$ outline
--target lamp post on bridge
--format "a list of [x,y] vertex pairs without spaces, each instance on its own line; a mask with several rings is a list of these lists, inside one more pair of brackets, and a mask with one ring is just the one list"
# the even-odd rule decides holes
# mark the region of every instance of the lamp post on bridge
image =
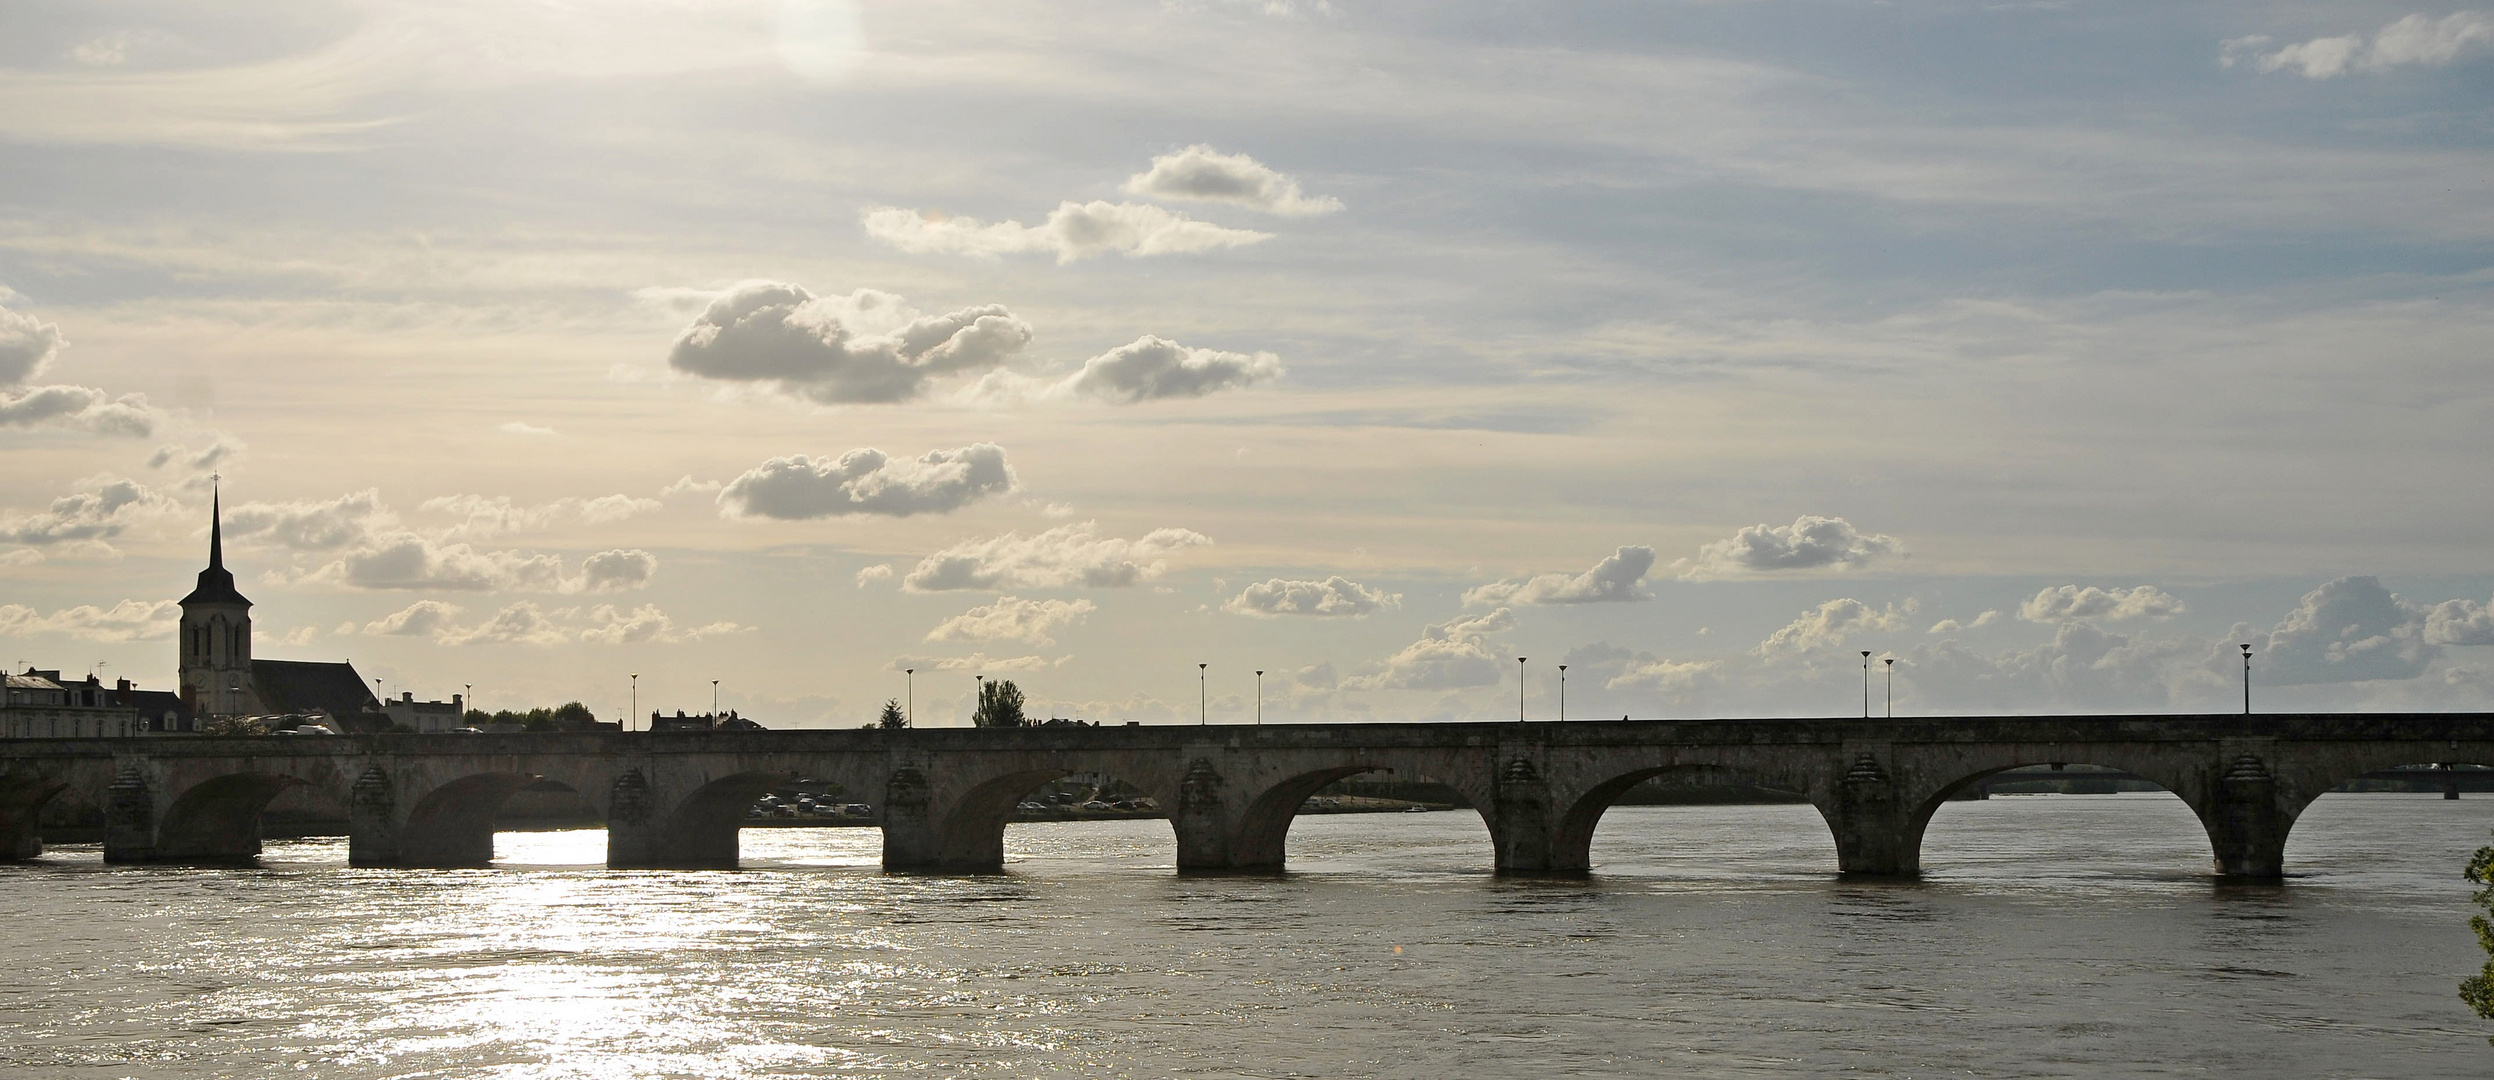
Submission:
[[1527,658],[1519,655],[1519,723],[1528,722],[1525,709],[1526,689],[1525,683],[1526,671],[1525,666]]
[[1199,663],[1199,726],[1208,726],[1208,663]]
[[629,674],[631,705],[624,725],[623,730],[628,731],[632,730],[633,718],[637,716],[637,672]]
[[1261,726],[1261,679],[1264,673],[1264,669],[1257,669],[1255,673],[1256,679],[1256,693],[1255,726]]
[[2251,695],[2249,679],[2249,667],[2254,647],[2249,643],[2241,643],[2239,647],[2242,653],[2243,667],[2243,689],[2244,713],[2247,717],[2251,715]]
[[914,728],[914,668],[904,668],[905,678],[905,711],[904,716],[905,724]]
[[1564,664],[1558,664],[1559,680],[1557,717],[1559,722],[1565,722],[1565,675],[1568,665]]
[[1870,662],[1871,652],[1863,649],[1860,654],[1863,659],[1862,667],[1864,675],[1863,686],[1863,716],[1866,720],[1871,717],[1870,704]]
[[1893,718],[1893,666],[1895,662],[1895,657],[1888,657],[1883,660],[1886,675],[1885,696],[1886,700],[1885,709],[1887,718]]

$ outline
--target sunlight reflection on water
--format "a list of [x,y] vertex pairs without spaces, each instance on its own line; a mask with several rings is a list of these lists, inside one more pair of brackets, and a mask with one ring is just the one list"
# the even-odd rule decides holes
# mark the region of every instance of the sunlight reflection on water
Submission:
[[2169,795],[2004,798],[1945,806],[1930,825],[1921,884],[1839,881],[1826,828],[1810,806],[1619,808],[1605,818],[1586,879],[1506,879],[1491,874],[1487,831],[1470,812],[1304,818],[1293,827],[1289,875],[1177,876],[1166,822],[1013,825],[1006,875],[883,875],[876,829],[747,829],[740,872],[604,871],[602,831],[502,833],[492,870],[350,870],[339,838],[272,841],[259,869],[107,868],[90,845],[0,870],[15,976],[0,986],[0,1073],[12,1078],[238,1076],[297,1068],[320,1077],[1235,1076],[1788,1075],[1795,1072],[2486,1076],[2494,1057],[2451,989],[2472,963],[2460,862],[2494,827],[2494,800],[2335,795],[2314,805],[2295,833],[2286,888],[2215,886],[2198,823]]

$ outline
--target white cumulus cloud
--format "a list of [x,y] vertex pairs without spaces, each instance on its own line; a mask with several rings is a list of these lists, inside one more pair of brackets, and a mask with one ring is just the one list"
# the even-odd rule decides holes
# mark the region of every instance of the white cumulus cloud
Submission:
[[2044,588],[2020,607],[2019,617],[2028,621],[2049,623],[2072,619],[2098,619],[2116,621],[2138,618],[2166,619],[2188,611],[2180,600],[2150,585],[2107,589],[2090,586],[2066,585]]
[[791,395],[825,403],[899,402],[921,395],[933,378],[996,368],[1030,341],[1030,327],[1000,305],[975,306],[940,315],[923,315],[898,296],[864,288],[846,296],[816,297],[799,285],[759,281],[740,284],[714,300],[679,336],[668,357],[673,369],[716,380],[765,384]]
[[381,619],[364,624],[361,630],[362,634],[378,636],[412,636],[427,637],[452,631],[460,607],[437,600],[422,600]]
[[1479,616],[1464,617],[1424,627],[1422,637],[1362,674],[1342,680],[1343,688],[1357,690],[1437,690],[1496,685],[1513,662],[1513,652],[1504,645],[1487,641],[1488,635],[1512,630],[1516,624],[1510,609],[1503,607]]
[[967,392],[969,399],[995,403],[1086,398],[1122,404],[1164,399],[1198,397],[1273,381],[1285,374],[1278,356],[1267,351],[1251,354],[1185,346],[1153,335],[1146,335],[1086,361],[1080,369],[1057,380],[1005,371],[991,372]]
[[1238,614],[1265,617],[1296,615],[1327,617],[1362,617],[1383,608],[1399,606],[1403,596],[1371,588],[1336,575],[1321,581],[1274,578],[1249,585],[1223,605],[1223,610]]
[[1466,606],[1486,606],[1504,604],[1574,604],[1578,603],[1644,601],[1653,599],[1653,594],[1640,585],[1657,556],[1650,546],[1623,546],[1581,574],[1569,575],[1556,573],[1486,584],[1467,591],[1462,598]]
[[27,385],[47,370],[67,341],[56,325],[0,307],[0,427],[30,427],[53,422],[105,434],[143,437],[152,434],[163,416],[140,395],[114,396],[101,389],[73,385]]
[[1053,661],[1034,655],[1011,657],[990,657],[981,652],[965,657],[939,657],[907,656],[896,658],[888,667],[895,672],[914,668],[923,671],[966,671],[976,673],[1008,673],[1042,671],[1063,663],[1071,657],[1061,657]]
[[916,514],[949,512],[982,498],[1014,490],[1016,478],[1001,447],[986,442],[950,450],[932,450],[914,459],[894,459],[871,447],[852,450],[835,459],[798,455],[771,459],[738,477],[723,488],[716,500],[728,516],[798,520],[862,514],[902,517]]
[[988,224],[972,218],[932,216],[917,211],[890,207],[869,208],[861,218],[870,237],[906,252],[960,254],[984,257],[1033,252],[1053,253],[1060,264],[1112,253],[1133,256],[1192,253],[1251,244],[1270,239],[1272,234],[1213,225],[1150,204],[1064,201],[1040,226],[1026,226],[1011,220]]
[[1825,602],[1772,633],[1754,651],[1758,656],[1770,658],[1795,655],[1840,645],[1850,636],[1865,632],[1890,630],[1902,625],[1905,616],[1914,611],[1911,602],[1902,607],[1892,604],[1884,608],[1873,608],[1855,599],[1841,598]]
[[15,636],[57,634],[81,640],[109,643],[170,639],[179,624],[180,606],[172,600],[144,601],[126,599],[107,609],[85,604],[45,615],[25,605],[0,604],[0,635]]
[[2387,590],[2373,576],[2350,576],[2331,581],[2305,595],[2296,609],[2267,634],[2255,662],[2262,680],[2285,685],[2417,678],[2440,652],[2427,638],[2427,610]]
[[1012,531],[990,539],[965,542],[924,557],[904,578],[903,587],[910,591],[1125,587],[1158,577],[1166,570],[1166,556],[1186,548],[1212,544],[1210,538],[1186,529],[1162,528],[1135,540],[1098,536],[1095,521],[1061,526],[1028,536]]
[[2427,615],[2425,639],[2430,644],[2468,646],[2494,645],[2494,602],[2481,604],[2472,600],[2458,599],[2435,605]]
[[991,604],[976,606],[941,623],[928,633],[924,640],[948,642],[975,642],[1016,640],[1043,647],[1055,644],[1051,635],[1057,628],[1081,621],[1097,608],[1090,600],[1027,600],[1004,595]]
[[2353,72],[2379,73],[2405,66],[2441,66],[2494,43],[2494,19],[2475,11],[2460,11],[2439,19],[2413,13],[2386,25],[2370,36],[2355,34],[2317,38],[2272,49],[2273,39],[2263,35],[2226,40],[2221,47],[2220,64],[2227,67],[2246,63],[2265,73],[2291,71],[2311,79],[2326,79]]
[[1199,144],[1153,158],[1149,169],[1126,180],[1124,192],[1140,196],[1224,202],[1278,215],[1303,216],[1331,213],[1342,209],[1343,203],[1332,197],[1307,197],[1296,180],[1241,154],[1224,154],[1207,145]]
[[1863,533],[1843,518],[1802,515],[1790,526],[1755,525],[1743,528],[1732,537],[1704,545],[1695,559],[1677,562],[1683,577],[1697,578],[1862,566],[1904,551],[1902,543],[1891,536]]
[[508,550],[481,550],[469,544],[439,542],[415,533],[403,531],[379,535],[333,560],[294,573],[277,572],[278,580],[377,590],[520,591],[589,594],[641,587],[653,577],[658,562],[652,554],[638,549],[609,550],[584,557],[577,572],[571,571],[561,555]]
[[129,479],[107,479],[92,491],[69,494],[53,500],[43,512],[0,522],[0,541],[39,546],[85,541],[100,542],[121,534],[135,519],[153,513],[165,513],[179,508],[170,500]]

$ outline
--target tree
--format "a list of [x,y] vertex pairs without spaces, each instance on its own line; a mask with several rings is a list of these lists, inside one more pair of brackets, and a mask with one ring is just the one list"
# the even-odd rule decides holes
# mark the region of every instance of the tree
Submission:
[[558,727],[569,729],[585,729],[597,722],[594,713],[581,702],[576,700],[559,706],[552,710],[551,719]]
[[[2466,879],[2483,887],[2471,899],[2485,911],[2472,916],[2470,924],[2479,944],[2490,956],[2481,972],[2463,981],[2459,988],[2460,997],[2480,1016],[2494,1020],[2494,844],[2477,850],[2464,872]],[[2494,1043],[2494,1037],[2489,1037],[2489,1043]]]
[[903,729],[909,727],[908,720],[898,699],[887,699],[879,714],[877,726],[884,729]]
[[983,683],[979,691],[977,708],[972,718],[977,727],[1026,727],[1030,724],[1023,710],[1025,697],[1012,680],[998,680]]

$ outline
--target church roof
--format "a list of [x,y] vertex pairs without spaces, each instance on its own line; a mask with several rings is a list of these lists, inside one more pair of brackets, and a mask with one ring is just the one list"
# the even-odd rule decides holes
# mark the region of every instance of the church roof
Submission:
[[253,684],[262,706],[272,713],[295,714],[322,711],[339,721],[352,724],[362,717],[378,717],[380,706],[369,685],[349,663],[312,662],[254,659],[252,665]]
[[196,588],[179,602],[181,606],[188,607],[195,604],[236,604],[248,608],[252,603],[240,594],[235,586],[233,576],[223,565],[221,546],[221,494],[212,497],[212,526],[210,560],[209,566],[198,573]]

